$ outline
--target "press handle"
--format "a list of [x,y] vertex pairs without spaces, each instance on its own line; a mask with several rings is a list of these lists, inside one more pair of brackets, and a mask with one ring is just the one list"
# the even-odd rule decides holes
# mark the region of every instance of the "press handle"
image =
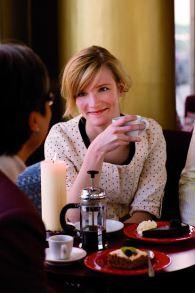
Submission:
[[60,223],[63,230],[66,231],[68,227],[69,226],[72,226],[70,225],[68,225],[66,222],[66,214],[69,208],[70,209],[75,208],[79,208],[80,206],[80,204],[74,203],[70,203],[66,205],[62,208],[62,209],[60,213]]
[[94,186],[94,180],[93,180],[95,177],[95,175],[99,174],[99,171],[93,170],[89,170],[88,169],[87,174],[89,174],[91,179],[91,183],[92,189]]

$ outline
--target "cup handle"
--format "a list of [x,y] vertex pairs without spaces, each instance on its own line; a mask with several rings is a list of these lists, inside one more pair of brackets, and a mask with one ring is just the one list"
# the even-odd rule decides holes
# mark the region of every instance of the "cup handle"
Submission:
[[62,259],[63,259],[67,258],[67,254],[68,250],[67,251],[67,246],[68,245],[64,244],[62,246],[61,244],[60,257]]

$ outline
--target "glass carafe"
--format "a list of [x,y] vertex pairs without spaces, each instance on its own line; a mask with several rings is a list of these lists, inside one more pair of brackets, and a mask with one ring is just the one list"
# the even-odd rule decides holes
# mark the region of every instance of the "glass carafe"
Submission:
[[91,177],[91,183],[92,181],[91,187],[85,188],[82,191],[80,196],[81,200],[79,204],[70,203],[63,208],[60,215],[61,223],[62,227],[65,228],[66,222],[65,217],[66,219],[66,213],[68,209],[73,208],[80,208],[80,229],[82,248],[88,251],[94,251],[104,249],[106,245],[106,198],[104,190],[100,188],[94,187],[93,180],[95,176],[99,172],[91,170],[93,171],[88,171]]

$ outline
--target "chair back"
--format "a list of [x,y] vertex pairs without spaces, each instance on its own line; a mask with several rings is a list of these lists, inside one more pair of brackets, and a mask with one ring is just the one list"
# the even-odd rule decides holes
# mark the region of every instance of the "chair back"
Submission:
[[16,183],[21,190],[31,199],[38,211],[41,215],[41,181],[40,166],[40,162],[37,163],[27,167],[23,172],[19,175]]
[[166,141],[167,153],[166,170],[167,168],[167,180],[165,188],[165,192],[162,206],[162,210],[161,219],[164,220],[168,220],[176,218],[180,220],[179,203],[179,181],[181,172],[185,165],[188,150],[191,138],[192,133],[183,131],[163,130],[164,136]]

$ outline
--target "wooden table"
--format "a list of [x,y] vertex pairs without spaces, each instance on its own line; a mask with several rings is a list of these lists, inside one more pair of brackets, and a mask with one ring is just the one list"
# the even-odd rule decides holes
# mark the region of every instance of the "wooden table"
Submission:
[[166,244],[143,243],[134,239],[129,239],[124,235],[123,231],[122,231],[108,235],[108,248],[115,248],[128,245],[165,252],[167,254],[171,257],[171,264],[159,272],[157,272],[154,278],[150,278],[146,275],[132,276],[121,276],[105,274],[93,271],[85,267],[83,261],[66,266],[53,266],[46,264],[45,267],[47,273],[48,281],[51,287],[57,290],[57,292],[101,292],[105,293],[114,292],[120,292],[118,293],[129,292],[133,289],[139,290],[145,290],[145,292],[154,289],[158,290],[162,289],[163,291],[170,292],[170,290],[183,289],[187,289],[192,281],[195,277],[195,238],[176,243]]

